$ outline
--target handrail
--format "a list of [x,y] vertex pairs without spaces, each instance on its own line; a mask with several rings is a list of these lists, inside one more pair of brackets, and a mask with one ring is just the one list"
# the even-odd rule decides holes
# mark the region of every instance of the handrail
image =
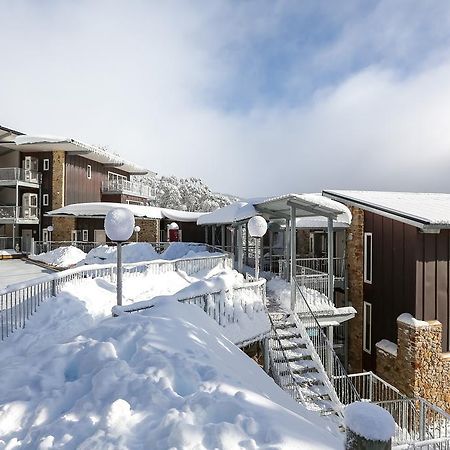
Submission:
[[[66,270],[47,275],[31,280],[10,285],[5,288],[0,289],[0,331],[2,340],[8,337],[14,330],[25,327],[25,323],[36,311],[38,306],[47,299],[57,295],[65,284],[71,281],[81,281],[86,278],[93,278],[109,276],[112,280],[117,274],[117,264],[95,264]],[[190,275],[200,270],[211,269],[220,263],[224,268],[232,266],[232,260],[228,255],[222,254],[186,259],[168,260],[156,260],[123,265],[122,271],[133,276],[143,272],[149,272],[156,274],[172,271],[181,270]]]
[[296,286],[297,291],[300,295],[306,308],[301,308],[307,312],[300,315],[293,314],[294,319],[300,328],[304,328],[312,343],[316,351],[321,363],[331,382],[338,398],[341,404],[348,404],[352,402],[360,400],[360,396],[350,379],[345,369],[335,352],[333,347],[329,341],[304,295],[297,280],[293,277],[292,279]]

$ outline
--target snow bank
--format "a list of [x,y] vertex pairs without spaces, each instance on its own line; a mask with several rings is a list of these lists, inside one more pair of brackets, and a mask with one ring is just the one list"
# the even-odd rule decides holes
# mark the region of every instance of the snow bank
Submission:
[[364,402],[354,402],[346,407],[344,411],[345,425],[348,428],[356,434],[372,441],[381,441],[385,442],[390,440],[394,436],[395,430],[395,421],[388,411],[375,404]]
[[240,449],[343,449],[343,441],[327,430],[328,424],[318,415],[308,411],[289,397],[255,363],[223,336],[221,327],[209,318],[198,307],[171,302],[158,305],[144,313],[136,313],[114,318],[109,313],[115,294],[102,280],[88,280],[82,285],[68,285],[58,297],[43,304],[24,329],[12,335],[6,345],[0,347],[0,357],[9,364],[0,365],[0,448],[43,449],[58,448],[71,449]]
[[207,256],[212,254],[209,253],[206,245],[202,245],[194,244],[179,242],[174,242],[162,253],[161,257],[164,259],[169,260],[194,257],[197,256]]
[[[135,243],[130,243],[122,246],[122,259],[123,263],[132,263],[155,260],[160,258],[160,256],[155,250],[151,244],[140,242]],[[93,249],[87,254],[86,259],[82,262],[84,264],[115,263],[117,259],[117,247],[115,246],[102,245]]]
[[74,265],[82,261],[86,258],[86,253],[79,249],[73,246],[68,246],[64,247],[60,247],[54,250],[44,253],[37,255],[30,255],[29,258],[30,259],[43,262],[52,266],[63,268],[69,267]]

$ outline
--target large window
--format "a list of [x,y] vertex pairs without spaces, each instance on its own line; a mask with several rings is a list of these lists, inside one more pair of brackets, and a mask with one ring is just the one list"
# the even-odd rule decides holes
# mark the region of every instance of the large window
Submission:
[[370,354],[371,352],[372,341],[371,332],[372,326],[371,328],[372,322],[372,306],[369,302],[364,302],[363,321],[363,350]]
[[372,233],[364,233],[364,282],[371,284],[372,282]]
[[108,172],[108,181],[112,183],[119,184],[123,182],[123,181],[127,181],[127,177],[113,172]]

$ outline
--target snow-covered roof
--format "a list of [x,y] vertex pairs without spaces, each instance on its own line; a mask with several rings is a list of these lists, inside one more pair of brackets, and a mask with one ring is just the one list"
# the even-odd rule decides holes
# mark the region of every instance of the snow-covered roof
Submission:
[[[317,217],[304,217],[296,219],[296,228],[303,229],[326,229],[328,225],[328,219],[322,215]],[[337,219],[333,221],[333,228],[338,229],[348,228],[349,224],[347,221],[347,214],[339,215]]]
[[67,137],[19,135],[14,137],[12,141],[4,142],[0,143],[1,147],[15,148],[32,152],[41,152],[58,150],[75,152],[81,156],[100,163],[107,164],[120,169],[131,174],[141,175],[148,174],[150,171],[131,162],[121,157],[96,146],[89,145]]
[[79,203],[73,204],[48,212],[47,215],[52,216],[62,216],[69,215],[79,217],[104,217],[111,210],[115,208],[124,208],[128,209],[137,217],[155,219],[167,219],[182,222],[196,222],[205,212],[194,212],[180,211],[157,207],[109,202],[91,202],[89,203]]
[[445,228],[450,228],[450,194],[442,193],[387,192],[379,191],[324,190],[323,195],[346,204],[359,207],[365,210],[409,224],[425,230],[429,229],[431,230]]
[[290,206],[295,204],[296,210],[296,217],[318,217],[330,217],[346,224],[351,223],[351,214],[348,208],[343,204],[317,194],[288,194],[278,197],[260,198],[237,202],[204,215],[196,222],[200,225],[219,224],[227,224],[234,223],[248,219],[256,215],[260,214],[264,216],[268,219],[273,218],[287,217],[290,213]]

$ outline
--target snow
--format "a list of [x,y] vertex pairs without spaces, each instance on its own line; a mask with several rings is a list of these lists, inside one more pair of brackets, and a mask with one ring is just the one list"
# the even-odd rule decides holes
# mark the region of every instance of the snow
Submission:
[[0,250],[0,256],[4,256],[20,254],[14,249],[2,249],[4,250]]
[[43,262],[49,265],[61,268],[64,268],[72,266],[82,261],[86,258],[86,253],[79,249],[73,246],[69,246],[65,247],[60,247],[54,250],[44,253],[37,255],[30,255],[29,258],[33,260]]
[[384,339],[376,343],[376,347],[392,355],[397,356],[397,345],[389,340]]
[[241,221],[250,218],[257,214],[255,207],[251,204],[243,201],[238,201],[209,213],[202,216],[197,220],[197,225],[220,224],[228,224]]
[[[200,308],[171,301],[159,303],[144,312],[111,317],[110,310],[115,301],[115,293],[106,279],[85,279],[82,284],[67,284],[57,297],[42,304],[26,327],[10,337],[6,345],[0,347],[0,357],[9,363],[0,366],[0,448],[43,449],[175,449],[336,449],[343,448],[342,438],[332,435],[325,420],[298,404],[283,391],[249,358],[224,336],[222,327],[206,316]],[[136,278],[124,277],[124,293],[129,302],[144,295],[154,275],[137,282]],[[155,282],[162,289],[172,289],[172,283],[162,278]],[[172,272],[169,277],[178,276],[182,283],[189,283],[181,276]]]
[[119,207],[109,211],[105,218],[104,225],[107,236],[114,242],[125,242],[129,240],[134,231],[135,224],[135,220],[134,215],[128,208]]
[[428,322],[415,319],[411,314],[407,313],[404,313],[399,316],[398,315],[397,321],[408,325],[414,327],[418,328],[419,327],[429,327],[429,323]]
[[[146,261],[150,261],[161,258],[150,243],[138,242],[136,243],[130,243],[122,246],[122,263],[134,263]],[[93,249],[87,254],[83,264],[97,264],[102,263],[106,264],[111,263],[115,263],[117,259],[117,247],[115,246],[102,245]]]
[[406,216],[411,220],[416,220],[423,221],[438,228],[439,226],[450,227],[450,194],[440,193],[391,192],[375,191],[328,190],[323,193],[331,196],[336,195],[342,197],[347,201],[351,203],[363,202],[368,206],[385,209],[387,211],[377,211],[381,215],[385,215],[389,213],[396,215],[396,220],[404,221],[406,217],[401,217],[401,215]]
[[248,219],[258,214],[258,207],[263,208],[269,212],[266,215],[270,216],[270,210],[277,212],[284,212],[289,214],[290,208],[288,204],[289,199],[305,204],[310,208],[316,208],[318,212],[316,216],[307,211],[302,210],[300,206],[297,209],[298,216],[319,217],[328,212],[332,214],[337,214],[340,222],[344,223],[348,225],[351,221],[351,214],[349,209],[343,204],[317,194],[288,194],[279,197],[267,198],[257,198],[246,201],[239,201],[218,209],[208,214],[201,216],[197,222],[198,225],[217,224],[229,224]]
[[395,430],[395,421],[388,411],[377,405],[366,402],[354,402],[346,407],[344,411],[345,426],[355,433],[369,440],[387,442],[394,436]]
[[107,202],[91,202],[87,203],[82,203],[72,204],[49,212],[49,216],[72,215],[78,217],[105,217],[109,211],[118,208],[125,208],[131,211],[135,217],[139,217],[155,219],[164,219],[175,220],[181,222],[196,222],[198,218],[206,214],[203,212],[191,212],[148,206],[138,205]]
[[71,140],[65,137],[49,136],[39,136],[25,135],[21,135],[15,137],[14,141],[16,145],[28,144],[43,143],[53,143],[70,142]]
[[[317,216],[315,217],[302,217],[296,219],[296,228],[303,229],[326,229],[328,226],[328,219],[323,216]],[[348,228],[349,224],[348,215],[346,214],[341,214],[337,216],[337,220],[333,220],[333,228],[336,229]]]

